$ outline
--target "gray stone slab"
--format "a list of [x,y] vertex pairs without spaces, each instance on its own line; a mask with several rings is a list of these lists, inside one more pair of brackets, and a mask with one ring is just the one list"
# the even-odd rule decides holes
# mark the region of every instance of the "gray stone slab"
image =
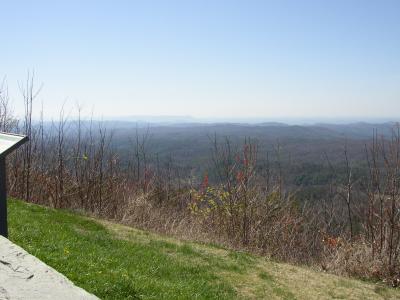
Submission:
[[58,272],[7,239],[0,235],[0,300],[7,299],[13,300],[16,299],[39,299],[43,300],[48,299],[66,300],[73,299],[98,299],[97,297],[76,286],[63,275]]

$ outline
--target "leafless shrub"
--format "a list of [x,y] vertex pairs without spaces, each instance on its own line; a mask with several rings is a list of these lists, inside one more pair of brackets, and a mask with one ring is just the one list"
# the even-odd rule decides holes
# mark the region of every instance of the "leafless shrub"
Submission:
[[37,91],[34,87],[33,76],[28,75],[27,81],[21,88],[25,109],[25,116],[21,122],[12,115],[5,80],[0,86],[0,130],[23,132],[30,137],[30,143],[8,160],[10,172],[8,180],[10,194],[28,201],[53,207],[79,210],[145,229],[178,236],[182,238],[221,243],[230,247],[244,249],[286,261],[318,265],[329,271],[372,279],[399,280],[400,224],[400,128],[395,129],[390,140],[379,138],[375,132],[371,145],[366,147],[367,160],[369,172],[368,178],[363,180],[354,176],[352,162],[345,145],[344,154],[344,179],[339,177],[326,156],[334,175],[327,192],[318,203],[297,200],[296,192],[287,188],[282,160],[282,146],[274,147],[275,169],[270,167],[272,160],[269,154],[263,167],[258,164],[259,147],[256,141],[246,138],[241,146],[236,146],[227,138],[222,141],[215,136],[210,139],[212,166],[202,179],[194,177],[182,178],[179,167],[174,166],[172,157],[166,162],[161,163],[157,154],[151,153],[149,127],[141,136],[137,129],[131,140],[131,158],[122,162],[113,146],[113,131],[92,117],[88,120],[82,118],[82,109],[78,106],[78,118],[70,120],[62,108],[58,120],[51,123],[44,122],[43,107],[38,122],[32,119]]

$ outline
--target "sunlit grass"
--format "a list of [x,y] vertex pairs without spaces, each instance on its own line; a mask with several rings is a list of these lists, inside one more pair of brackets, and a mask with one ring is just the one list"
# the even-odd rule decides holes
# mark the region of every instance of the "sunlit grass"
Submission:
[[104,221],[98,221],[64,211],[56,210],[12,200],[9,205],[10,239],[66,276],[78,285],[103,299],[284,299],[328,299],[335,298],[356,299],[400,299],[400,291],[355,280],[339,277],[289,265],[275,263],[260,257],[203,244],[186,242]]

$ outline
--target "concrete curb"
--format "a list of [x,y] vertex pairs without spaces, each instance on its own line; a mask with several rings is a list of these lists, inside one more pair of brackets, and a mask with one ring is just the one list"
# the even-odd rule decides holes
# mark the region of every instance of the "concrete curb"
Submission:
[[13,300],[16,299],[55,299],[59,300],[80,299],[100,299],[95,296],[76,286],[63,275],[58,272],[7,239],[0,235],[0,300],[7,299]]

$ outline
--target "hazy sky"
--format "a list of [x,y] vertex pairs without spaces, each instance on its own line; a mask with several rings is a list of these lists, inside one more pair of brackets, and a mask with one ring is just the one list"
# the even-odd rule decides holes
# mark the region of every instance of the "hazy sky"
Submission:
[[47,116],[54,116],[66,100],[68,108],[78,102],[89,112],[93,107],[96,114],[105,116],[142,115],[189,115],[199,117],[348,117],[398,117],[400,109],[400,1],[354,1],[350,0],[336,1],[266,1],[203,1],[150,1],[6,1],[1,0],[0,33],[0,76],[6,76],[16,111],[21,111],[16,81],[24,79],[28,70],[35,70],[38,84],[45,84],[38,100],[43,102]]

